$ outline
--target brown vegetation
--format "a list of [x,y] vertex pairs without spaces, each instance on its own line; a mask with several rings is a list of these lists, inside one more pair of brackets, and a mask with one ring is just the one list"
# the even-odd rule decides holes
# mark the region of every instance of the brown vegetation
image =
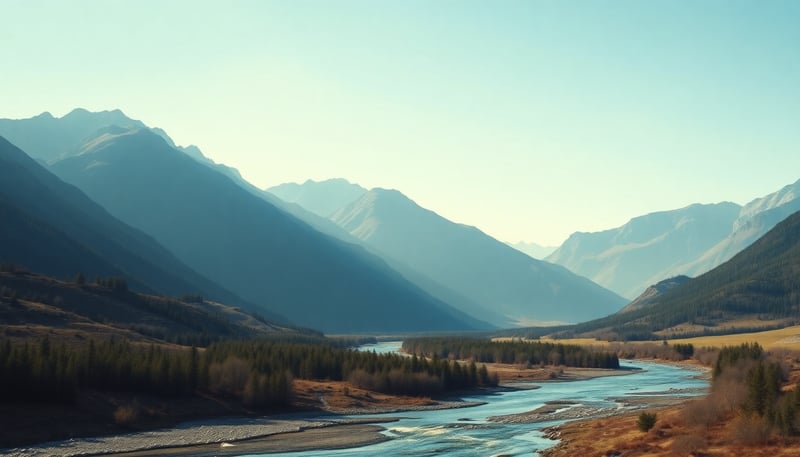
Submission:
[[[561,443],[542,454],[547,457],[566,456],[605,456],[609,455],[640,456],[697,456],[718,457],[738,455],[773,457],[800,456],[800,437],[792,426],[785,426],[782,417],[788,417],[783,409],[794,404],[796,383],[800,376],[800,360],[799,355],[778,350],[761,359],[732,358],[729,351],[722,369],[717,373],[708,396],[687,401],[679,407],[667,407],[658,411],[658,418],[652,430],[643,434],[638,430],[639,412],[632,412],[619,416],[570,423],[560,426],[557,434],[561,439]],[[783,394],[770,397],[768,388],[760,387],[758,382],[768,382],[770,367],[780,362],[784,368]],[[755,356],[760,353],[751,346],[746,349]],[[756,376],[762,369],[764,378]]]

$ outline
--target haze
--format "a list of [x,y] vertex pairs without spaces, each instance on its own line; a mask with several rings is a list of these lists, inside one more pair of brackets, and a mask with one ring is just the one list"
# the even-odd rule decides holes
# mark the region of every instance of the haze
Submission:
[[261,189],[284,182],[343,177],[367,187],[397,188],[422,205],[450,219],[476,226],[499,239],[557,245],[573,231],[592,231],[618,226],[633,216],[695,203],[731,200],[741,204],[796,180],[800,163],[800,27],[800,3],[791,1],[751,2],[586,1],[582,2],[507,1],[371,2],[363,1],[222,2],[199,5],[195,2],[13,1],[0,4],[0,14],[7,19],[0,33],[0,57],[6,65],[0,96],[0,117],[26,118],[47,110],[58,117],[78,106],[93,110],[121,108],[127,115],[165,129],[180,144],[196,144],[212,159],[235,167]]

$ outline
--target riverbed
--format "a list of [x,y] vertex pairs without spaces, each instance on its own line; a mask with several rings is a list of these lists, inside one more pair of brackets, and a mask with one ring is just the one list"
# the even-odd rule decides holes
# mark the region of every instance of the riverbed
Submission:
[[[621,362],[627,376],[597,377],[573,381],[529,382],[485,393],[463,396],[457,406],[478,405],[453,409],[423,410],[364,415],[299,414],[280,417],[217,419],[184,424],[168,429],[99,438],[76,439],[11,450],[10,455],[31,457],[49,455],[90,455],[146,449],[152,451],[132,454],[152,456],[166,455],[287,456],[371,456],[375,455],[438,456],[458,456],[529,455],[557,444],[545,436],[542,430],[571,420],[604,416],[665,403],[705,392],[708,382],[701,371],[685,366],[626,360]],[[367,346],[361,349],[395,353],[400,347],[399,341]],[[257,436],[260,440],[236,441]],[[205,446],[182,447],[210,443]],[[283,452],[289,448],[298,452]]]
[[[376,455],[435,456],[461,456],[524,455],[553,446],[555,442],[545,436],[542,430],[574,419],[608,415],[631,409],[642,408],[659,400],[668,401],[681,397],[703,394],[709,383],[698,370],[682,366],[639,361],[624,360],[621,367],[632,372],[627,376],[614,376],[567,382],[533,382],[539,388],[501,391],[486,395],[465,396],[463,400],[486,403],[470,408],[369,416],[377,419],[402,416],[397,422],[382,425],[387,429],[382,433],[393,439],[377,444],[357,448],[313,452],[314,456],[371,456]],[[390,352],[399,350],[399,342],[373,344],[367,348],[378,352]],[[538,409],[553,410],[553,418],[549,419],[546,414],[528,414]],[[298,457],[297,453],[273,453],[269,456]],[[267,454],[248,454],[253,457]]]

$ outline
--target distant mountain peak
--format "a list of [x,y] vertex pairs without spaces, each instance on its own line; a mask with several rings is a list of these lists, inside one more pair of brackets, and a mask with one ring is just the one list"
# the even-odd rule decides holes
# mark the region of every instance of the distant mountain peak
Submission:
[[539,259],[540,260],[545,258],[554,252],[559,247],[555,246],[546,246],[533,242],[520,241],[516,243],[505,243],[508,245],[519,251],[524,253],[535,259]]
[[332,216],[337,211],[353,203],[367,193],[367,189],[344,178],[333,178],[320,181],[309,179],[302,184],[294,183],[285,183],[266,189],[267,192],[288,203],[294,203],[316,215],[325,218]]
[[601,315],[616,311],[624,304],[621,298],[581,277],[574,275],[561,267],[536,260],[496,240],[474,227],[451,221],[421,206],[396,189],[375,188],[367,192],[359,199],[335,213],[330,219],[377,252],[408,266],[430,279],[437,285],[468,299],[465,310],[499,325],[518,325],[524,322],[567,321]]
[[654,212],[633,218],[620,227],[593,233],[574,233],[553,253],[545,259],[563,266],[598,283],[628,298],[635,298],[650,285],[675,274],[692,274],[684,265],[701,256],[727,236],[741,209],[739,205],[729,202],[710,204],[694,204],[678,209]]

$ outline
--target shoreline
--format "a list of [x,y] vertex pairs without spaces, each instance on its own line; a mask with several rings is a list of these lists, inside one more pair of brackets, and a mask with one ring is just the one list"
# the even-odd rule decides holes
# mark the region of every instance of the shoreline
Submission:
[[[352,448],[375,444],[392,439],[380,433],[386,429],[376,424],[396,422],[400,417],[372,417],[354,418],[336,417],[343,415],[369,415],[465,408],[482,405],[487,402],[475,402],[444,400],[435,404],[414,406],[388,406],[384,408],[364,408],[343,413],[334,413],[326,411],[289,413],[255,418],[249,417],[232,417],[184,422],[168,428],[115,435],[54,441],[12,449],[0,449],[4,455],[19,457],[34,457],[58,455],[66,457],[109,455],[126,457],[168,455],[191,455],[196,456],[234,454],[250,451],[268,453]],[[340,430],[348,427],[349,433],[343,434],[325,429]]]

